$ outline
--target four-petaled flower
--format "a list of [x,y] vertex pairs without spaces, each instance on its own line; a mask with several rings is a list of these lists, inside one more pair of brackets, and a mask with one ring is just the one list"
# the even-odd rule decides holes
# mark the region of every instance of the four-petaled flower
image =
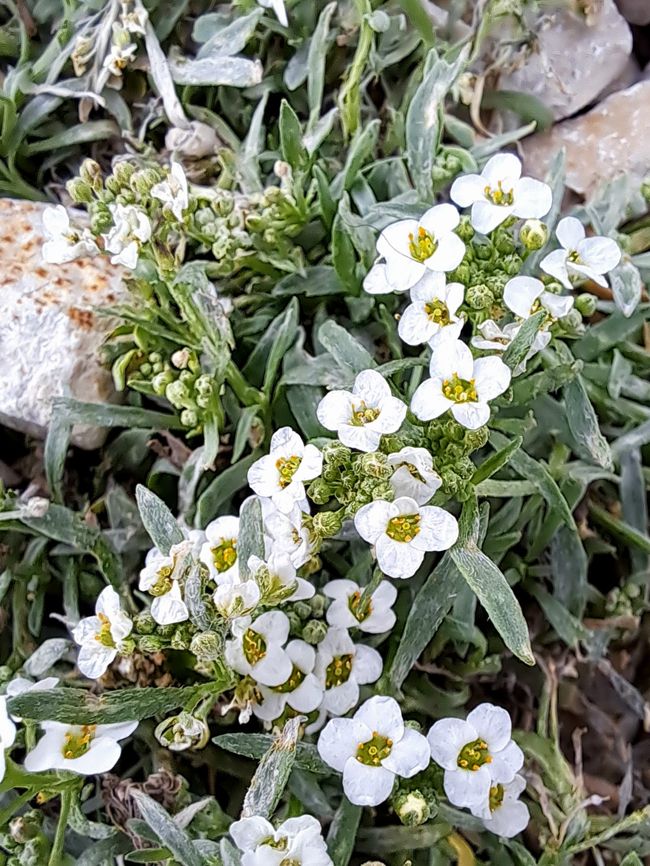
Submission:
[[526,319],[542,309],[546,312],[549,323],[566,316],[573,307],[574,299],[570,296],[562,296],[546,291],[544,285],[541,280],[526,276],[520,276],[511,279],[505,284],[503,297],[505,305],[521,319]]
[[254,555],[249,558],[248,567],[260,588],[265,604],[276,604],[286,601],[297,601],[311,598],[315,593],[315,588],[310,582],[297,576],[296,568],[287,554],[274,551],[265,561]]
[[556,230],[556,236],[562,247],[548,254],[540,263],[540,268],[559,281],[568,289],[572,288],[571,277],[591,280],[604,287],[608,287],[608,282],[603,275],[615,268],[621,260],[621,251],[617,243],[612,239],[600,236],[586,237],[585,228],[579,220],[573,217],[567,217],[559,221]]
[[103,675],[120,651],[124,641],[132,631],[132,620],[122,611],[119,595],[112,587],[107,586],[100,593],[96,602],[95,615],[81,619],[72,632],[74,640],[80,647],[77,664],[81,673],[88,677],[95,679]]
[[433,467],[432,455],[425,448],[406,446],[399,451],[388,455],[388,463],[395,467],[390,482],[396,497],[409,497],[421,505],[426,504],[440,487],[443,481]]
[[396,432],[401,426],[406,414],[407,407],[402,401],[392,395],[390,387],[381,374],[374,370],[365,370],[357,375],[352,391],[336,390],[330,391],[320,402],[317,408],[317,416],[322,425],[328,429],[336,431],[339,439],[343,444],[361,451],[370,452],[377,450],[383,434]]
[[45,721],[41,723],[44,734],[37,744],[26,756],[24,762],[25,769],[31,772],[41,772],[53,769],[67,770],[84,775],[91,775],[105,773],[117,763],[121,753],[119,741],[129,736],[139,726],[137,721],[100,725],[70,725],[53,721]]
[[232,823],[229,828],[229,832],[237,847],[242,852],[241,866],[280,866],[284,864],[291,866],[332,866],[332,862],[321,834],[320,824],[314,817],[305,815],[287,819],[275,829],[269,821],[259,816],[246,817]]
[[253,464],[248,471],[248,483],[255,493],[262,497],[268,497],[281,512],[290,513],[296,503],[302,502],[305,498],[304,482],[316,478],[322,470],[322,454],[316,447],[310,444],[305,445],[299,435],[289,427],[282,427],[273,434],[270,444],[270,453],[262,457]]
[[309,515],[308,503],[303,507],[296,504],[287,515],[281,512],[273,505],[272,500],[261,498],[263,524],[265,536],[265,549],[267,557],[277,550],[289,556],[295,568],[299,568],[309,560],[313,553],[314,545],[304,521],[304,517]]
[[188,539],[173,546],[167,556],[155,548],[149,551],[145,559],[145,567],[141,570],[139,578],[139,589],[147,592],[154,597],[151,607],[151,615],[157,624],[166,625],[186,621],[190,615],[182,596],[180,581],[184,575],[188,561],[191,557],[193,542]]
[[332,715],[344,715],[359,702],[359,686],[374,682],[380,677],[382,670],[382,657],[376,650],[363,644],[354,643],[345,629],[329,628],[325,638],[318,644],[316,665],[314,672],[324,687],[324,692],[321,708]]
[[79,229],[72,226],[66,209],[61,205],[45,208],[42,217],[43,229],[46,239],[42,249],[42,255],[45,262],[52,264],[64,264],[83,256],[95,256],[99,251],[98,247],[88,229]]
[[434,723],[428,735],[432,757],[444,770],[444,790],[451,803],[457,806],[483,809],[488,800],[491,788],[498,784],[511,783],[523,764],[523,752],[511,739],[511,720],[506,710],[488,703],[482,703],[470,712],[466,720],[446,718]]
[[104,237],[106,251],[113,254],[110,261],[114,264],[121,264],[132,270],[136,268],[141,244],[149,240],[152,232],[151,222],[145,212],[133,205],[125,205],[112,203],[108,205],[113,220],[113,226]]
[[481,818],[486,829],[498,836],[509,838],[514,837],[525,829],[530,819],[530,814],[526,805],[518,798],[526,787],[525,779],[517,773],[511,782],[503,783],[495,783],[490,787],[487,800],[482,804],[478,804],[471,809],[474,815]]
[[364,806],[375,806],[385,801],[390,796],[396,776],[409,778],[426,769],[430,762],[430,752],[426,738],[420,733],[405,726],[398,703],[392,697],[376,696],[366,701],[356,712],[352,718],[338,718],[330,720],[320,735],[317,746],[321,758],[334,769],[343,774],[343,789],[350,802]]
[[455,206],[448,204],[439,204],[427,210],[419,220],[413,219],[401,220],[385,227],[377,241],[378,258],[364,281],[364,288],[370,295],[406,291],[416,285],[428,271],[447,272],[454,270],[461,262],[465,254],[465,245],[455,231],[461,220]]
[[237,551],[237,546],[239,531],[239,517],[228,515],[217,518],[208,524],[205,530],[206,540],[200,549],[199,558],[207,566],[210,576],[218,585],[239,581],[239,567]]
[[395,624],[396,618],[392,608],[397,596],[397,591],[394,586],[384,579],[371,595],[366,604],[362,607],[361,602],[363,590],[353,580],[337,579],[326,584],[322,592],[333,600],[326,613],[327,622],[331,627],[346,629],[357,628],[369,634],[380,634],[390,631]]
[[183,219],[183,213],[189,207],[188,185],[184,170],[179,162],[172,161],[167,179],[156,184],[151,189],[151,196],[163,203],[163,208],[168,210],[180,223]]
[[447,283],[443,273],[429,272],[410,290],[411,303],[401,315],[398,325],[398,334],[404,342],[413,346],[428,343],[432,346],[442,338],[458,339],[464,324],[464,318],[456,315],[464,299],[464,286],[459,283]]
[[456,519],[445,510],[436,506],[421,506],[411,497],[400,497],[392,502],[376,500],[360,508],[354,518],[355,527],[360,536],[374,546],[378,566],[384,574],[396,578],[408,578],[413,576],[422,563],[426,552],[448,550],[458,539],[458,525]]
[[254,714],[264,721],[271,722],[281,717],[287,707],[297,714],[309,714],[320,706],[324,688],[314,673],[316,654],[315,650],[303,640],[295,639],[287,644],[285,651],[292,664],[291,673],[283,683],[273,686],[258,683],[257,687],[262,700],[253,707]]
[[234,621],[231,626],[232,639],[226,642],[225,654],[228,664],[239,674],[252,677],[256,682],[270,686],[280,686],[288,680],[292,672],[293,664],[284,647],[288,638],[290,625],[288,617],[281,611],[274,610],[265,613],[253,620],[249,615]]
[[521,177],[522,163],[514,154],[498,154],[489,159],[481,174],[467,174],[456,179],[451,187],[450,196],[455,203],[463,208],[471,206],[471,222],[474,229],[483,234],[488,234],[511,216],[526,219],[539,219],[548,213],[552,204],[552,191],[548,185],[528,177]]
[[411,410],[419,420],[428,421],[438,417],[450,410],[455,420],[468,429],[477,429],[488,422],[490,415],[489,401],[501,394],[509,387],[512,372],[500,358],[491,356],[475,360],[468,346],[460,341],[453,341],[440,346],[433,352],[430,362],[430,378],[421,384],[414,393],[411,403]]

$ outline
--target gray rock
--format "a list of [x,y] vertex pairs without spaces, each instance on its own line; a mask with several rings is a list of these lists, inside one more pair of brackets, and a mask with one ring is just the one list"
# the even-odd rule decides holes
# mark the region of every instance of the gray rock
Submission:
[[533,94],[551,110],[556,120],[569,117],[592,102],[618,77],[623,74],[632,50],[632,36],[627,23],[617,10],[613,0],[592,0],[589,15],[581,16],[565,8],[543,15],[535,29],[536,41],[529,53],[513,65],[517,67],[507,71],[500,77],[499,88]]
[[588,113],[556,125],[550,131],[531,136],[521,144],[526,172],[538,178],[543,178],[553,158],[563,146],[566,150],[566,181],[569,188],[587,198],[600,186],[622,173],[627,173],[631,185],[640,183],[650,170],[650,81],[642,81],[630,88],[610,96]]
[[[96,314],[93,309],[123,300],[122,271],[103,256],[78,260],[61,266],[43,263],[41,251],[43,241],[42,216],[44,204],[0,198],[0,313],[2,324],[0,331],[0,422],[19,431],[42,437],[46,433],[54,397],[67,395],[86,402],[103,402],[116,400],[110,373],[99,365],[98,349],[115,323]],[[79,426],[74,429],[72,442],[82,448],[90,449],[99,447],[105,439],[105,430]]]
[[633,24],[640,25],[644,25],[650,23],[650,0],[616,0],[618,8],[627,21]]

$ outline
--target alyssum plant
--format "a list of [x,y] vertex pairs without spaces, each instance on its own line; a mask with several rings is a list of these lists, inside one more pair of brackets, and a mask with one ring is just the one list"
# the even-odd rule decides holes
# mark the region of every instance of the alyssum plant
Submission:
[[[292,814],[278,825],[271,822],[292,766],[340,775],[344,797],[355,806],[377,806],[387,800],[404,824],[423,824],[439,815],[464,827],[463,808],[495,835],[512,838],[527,827],[525,752],[514,741],[507,711],[485,702],[464,719],[442,718],[427,732],[401,715],[399,686],[421,650],[409,619],[398,647],[390,642],[399,592],[424,564],[461,574],[478,597],[509,650],[529,665],[534,662],[523,614],[506,577],[479,550],[484,514],[476,502],[489,478],[500,470],[521,442],[504,437],[525,432],[519,404],[572,379],[570,341],[582,335],[595,298],[580,289],[587,279],[603,285],[622,255],[614,239],[587,235],[577,218],[564,218],[552,232],[544,221],[553,206],[551,187],[521,175],[520,161],[509,153],[491,157],[481,173],[457,177],[450,189],[451,201],[387,225],[377,238],[377,259],[363,282],[367,294],[403,298],[390,344],[398,339],[422,352],[377,366],[367,350],[332,321],[321,325],[322,339],[345,359],[347,381],[322,396],[314,415],[331,436],[308,443],[288,425],[272,432],[267,453],[252,462],[247,475],[251,493],[236,514],[217,517],[201,529],[184,526],[150,490],[137,491],[141,517],[155,545],[146,558],[135,598],[126,587],[107,586],[98,596],[95,613],[71,626],[80,674],[96,680],[119,658],[182,650],[195,684],[179,689],[129,689],[105,692],[97,702],[55,680],[14,679],[2,701],[0,735],[7,760],[5,785],[61,796],[59,847],[67,815],[78,804],[83,777],[110,770],[141,720],[162,714],[154,737],[172,751],[203,748],[209,742],[211,721],[235,710],[242,725],[255,717],[266,731],[282,731],[280,738],[238,748],[262,758],[239,820],[230,826],[231,843],[185,839],[188,849],[181,852],[152,803],[140,794],[142,814],[181,863],[227,863],[326,866],[333,862],[316,819]],[[194,435],[220,429],[222,385],[227,379],[244,402],[248,397],[239,372],[229,367],[227,308],[209,278],[281,257],[273,220],[300,227],[311,207],[280,188],[244,204],[215,190],[189,185],[178,161],[165,168],[126,160],[105,181],[90,161],[69,188],[76,201],[89,205],[90,226],[75,225],[61,206],[46,213],[46,259],[67,262],[79,255],[106,255],[133,272],[131,286],[161,323],[159,343],[129,312],[130,322],[115,333],[113,368],[118,381],[146,394],[165,396]],[[356,535],[373,553],[343,579],[324,579],[323,554]],[[540,493],[556,506],[561,496],[549,474],[539,482]],[[201,338],[192,346],[176,325],[178,313]],[[220,264],[194,267],[183,260],[211,253]],[[9,804],[9,814],[23,804],[22,795]],[[585,397],[586,424],[594,415]],[[478,561],[486,577],[476,579]]]

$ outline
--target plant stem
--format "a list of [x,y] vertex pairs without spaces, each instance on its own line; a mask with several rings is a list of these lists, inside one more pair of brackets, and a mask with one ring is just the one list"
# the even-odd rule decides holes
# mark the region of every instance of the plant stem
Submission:
[[376,568],[370,581],[364,588],[359,603],[357,613],[357,618],[365,616],[369,611],[371,597],[380,584],[384,577],[383,573],[377,568]]
[[76,794],[76,790],[68,789],[61,792],[60,805],[60,813],[55,836],[48,864],[48,866],[60,866],[63,860],[64,844],[65,833],[67,826],[68,818],[72,804],[73,798]]

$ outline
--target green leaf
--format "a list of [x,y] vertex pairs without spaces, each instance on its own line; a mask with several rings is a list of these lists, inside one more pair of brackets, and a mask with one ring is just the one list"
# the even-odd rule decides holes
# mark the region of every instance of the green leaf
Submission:
[[38,721],[49,720],[82,725],[105,724],[146,719],[182,706],[199,696],[211,692],[204,686],[192,686],[181,688],[174,687],[162,689],[153,687],[119,690],[96,696],[83,689],[69,688],[58,688],[21,694],[9,700],[9,711],[13,714]]
[[564,403],[568,425],[578,447],[578,455],[610,471],[613,467],[613,459],[608,443],[600,431],[598,420],[596,414],[587,394],[581,377],[579,375],[564,387]]
[[624,259],[613,271],[609,272],[609,278],[615,303],[625,317],[630,317],[633,313],[641,300],[643,288],[643,281],[637,267],[629,259]]
[[378,140],[381,124],[380,120],[376,119],[366,124],[357,131],[350,145],[342,175],[343,190],[349,190],[358,178],[361,168],[373,154]]
[[343,797],[330,826],[327,837],[327,848],[334,866],[348,866],[355,846],[356,836],[362,813],[362,808],[349,802],[347,798]]
[[339,282],[351,293],[355,295],[359,294],[360,284],[356,274],[357,259],[354,246],[350,236],[350,232],[340,213],[336,213],[332,227],[331,236],[331,250],[332,262]]
[[334,358],[341,368],[349,370],[354,376],[364,370],[376,367],[374,360],[368,351],[344,328],[329,318],[321,326],[318,332],[318,338],[322,345]]
[[573,616],[561,602],[541,587],[532,583],[526,588],[535,597],[549,622],[559,637],[569,646],[576,648],[579,641],[584,640],[589,637],[589,632],[582,624],[580,620]]
[[136,499],[142,522],[154,545],[163,555],[168,555],[172,546],[181,543],[184,539],[184,535],[170,510],[164,502],[150,490],[139,483],[136,487]]
[[196,849],[191,838],[173,819],[159,803],[154,800],[141,790],[133,789],[131,793],[138,806],[140,813],[151,829],[178,862],[184,866],[202,866],[203,860]]
[[264,531],[260,499],[253,497],[244,502],[240,511],[240,525],[237,549],[240,576],[241,580],[246,580],[250,575],[248,560],[253,555],[263,559],[265,547],[264,542]]
[[222,471],[212,480],[201,494],[197,502],[196,525],[204,528],[217,514],[220,508],[228,502],[237,491],[246,485],[247,471],[258,456],[257,452],[247,456],[235,464]]
[[540,100],[530,93],[506,90],[486,91],[482,99],[482,108],[495,108],[514,112],[525,122],[535,121],[537,131],[543,131],[553,125],[554,119],[553,112]]
[[259,816],[270,819],[276,808],[287,784],[295,760],[297,742],[303,717],[299,716],[286,722],[281,733],[263,757],[254,775],[244,799],[242,810],[242,818]]
[[535,338],[546,318],[546,311],[540,310],[524,322],[520,330],[513,341],[507,348],[503,355],[503,361],[513,370],[518,366],[524,362],[530,350]]
[[337,6],[337,2],[331,2],[322,10],[310,42],[307,64],[308,68],[308,79],[307,84],[308,102],[310,114],[309,118],[308,129],[312,129],[318,121],[321,115],[321,108],[324,89],[326,57],[330,43],[329,36],[329,27],[332,16]]
[[436,154],[439,146],[443,123],[443,113],[445,96],[464,68],[468,55],[468,50],[466,46],[453,64],[439,57],[435,49],[432,49],[427,59],[424,78],[414,94],[408,109],[406,120],[406,141],[408,166],[419,197],[425,201],[431,201],[434,195],[433,170]]
[[126,855],[125,861],[131,863],[159,863],[168,860],[172,854],[169,848],[149,848],[147,849],[133,851]]
[[107,141],[112,138],[119,138],[122,133],[115,122],[107,119],[92,121],[88,120],[81,124],[73,125],[50,137],[32,142],[25,147],[25,155],[29,157],[38,153],[52,153],[63,148],[71,146],[77,146],[81,144],[96,141]]
[[279,128],[281,152],[284,160],[294,169],[301,167],[308,160],[308,155],[302,141],[302,126],[295,112],[287,100],[283,99],[280,108]]
[[471,478],[471,482],[476,485],[489,478],[510,462],[511,456],[520,449],[523,441],[522,437],[517,437],[485,460],[476,470]]
[[[268,750],[275,740],[270,734],[227,733],[213,737],[213,743],[222,749],[244,757],[260,760]],[[321,760],[315,746],[307,743],[299,742],[296,748],[294,767],[319,775],[330,775],[334,772]]]

